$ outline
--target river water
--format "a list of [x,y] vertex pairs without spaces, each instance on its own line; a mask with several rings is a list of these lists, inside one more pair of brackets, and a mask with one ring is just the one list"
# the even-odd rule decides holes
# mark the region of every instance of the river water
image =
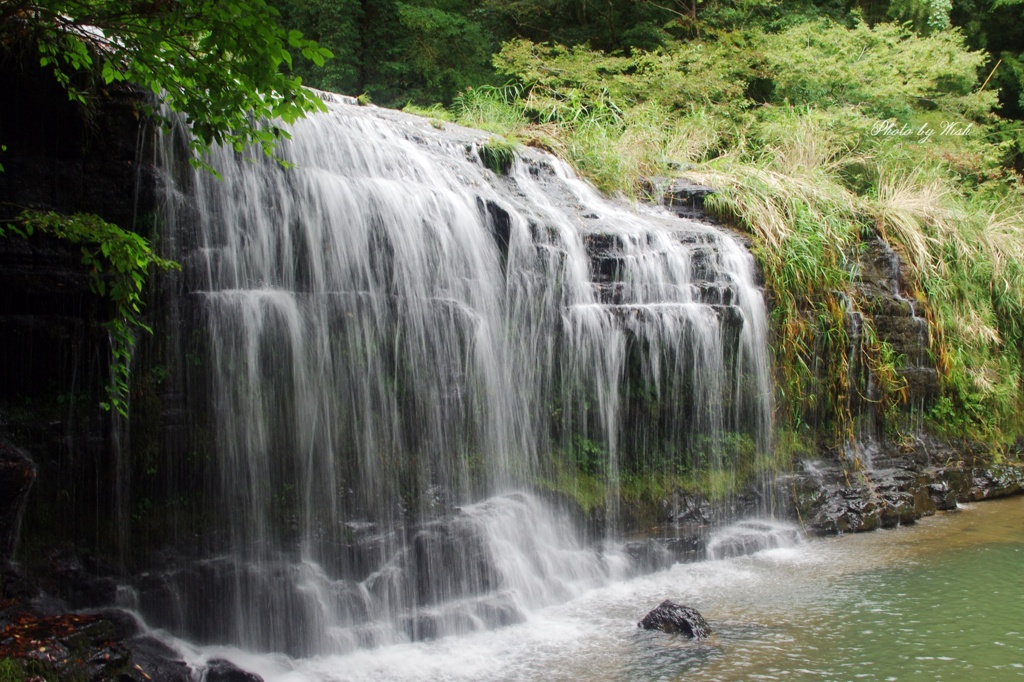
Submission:
[[[263,675],[268,682],[383,680],[1012,680],[1024,678],[1024,496],[966,507],[957,512],[924,519],[915,526],[852,536],[811,540],[742,557],[675,566],[668,570],[592,590],[569,602],[533,612],[524,623],[487,632],[306,659],[248,654],[233,648],[184,648],[193,665],[220,655]],[[700,643],[638,630],[636,621],[666,597],[700,609],[716,633]]]

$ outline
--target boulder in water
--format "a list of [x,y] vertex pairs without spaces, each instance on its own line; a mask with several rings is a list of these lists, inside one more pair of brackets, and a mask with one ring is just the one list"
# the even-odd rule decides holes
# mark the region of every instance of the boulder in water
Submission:
[[242,670],[229,661],[222,659],[214,659],[209,661],[202,677],[203,682],[264,682],[261,676]]
[[638,623],[638,627],[649,630],[660,630],[667,633],[680,634],[690,638],[699,639],[705,638],[711,634],[712,630],[701,614],[691,607],[677,604],[669,600],[666,600],[650,612]]

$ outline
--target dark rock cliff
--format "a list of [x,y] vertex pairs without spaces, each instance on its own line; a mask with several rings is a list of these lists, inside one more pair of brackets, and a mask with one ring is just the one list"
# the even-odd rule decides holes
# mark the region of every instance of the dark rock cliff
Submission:
[[[27,553],[40,553],[44,546],[86,538],[107,542],[112,495],[110,474],[116,466],[112,458],[110,414],[99,409],[108,377],[109,343],[103,323],[112,314],[107,302],[91,293],[78,247],[38,234],[28,239],[8,235],[0,241],[0,434],[31,454],[40,471],[26,517],[22,547]],[[25,209],[66,213],[93,213],[120,226],[146,235],[151,230],[156,198],[149,129],[139,116],[140,93],[124,88],[96,92],[88,108],[72,103],[50,74],[38,67],[36,59],[0,53],[0,142],[8,147],[0,160],[6,171],[0,174],[0,220],[9,220]]]
[[[922,305],[907,293],[905,266],[890,246],[879,238],[866,243],[859,254],[854,289],[862,311],[848,314],[848,326],[851,339],[859,342],[865,319],[872,326],[878,341],[887,343],[900,361],[897,371],[905,386],[905,399],[900,406],[903,414],[913,411],[924,412],[939,395],[939,377],[930,355],[930,333]],[[861,368],[861,384],[851,387],[851,395],[856,397],[856,409],[868,418],[860,438],[884,445],[886,426],[883,415],[875,413],[871,406],[879,400],[877,379],[868,368]]]
[[0,564],[13,557],[19,535],[20,528],[25,502],[36,476],[36,467],[30,458],[23,452],[0,439],[0,500],[4,500],[0,505]]

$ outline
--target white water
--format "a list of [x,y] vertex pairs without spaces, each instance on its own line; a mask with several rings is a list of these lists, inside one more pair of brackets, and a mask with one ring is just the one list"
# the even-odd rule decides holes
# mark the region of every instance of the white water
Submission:
[[[260,674],[268,682],[334,682],[451,680],[654,679],[686,669],[698,668],[721,655],[724,643],[720,634],[703,643],[663,634],[639,631],[635,622],[666,597],[715,615],[711,626],[728,631],[727,637],[749,637],[760,626],[733,620],[741,611],[755,609],[761,619],[785,601],[788,612],[809,598],[799,580],[784,582],[806,570],[856,571],[856,566],[826,566],[836,558],[828,543],[805,544],[796,526],[767,521],[773,532],[763,533],[763,544],[773,547],[744,557],[676,565],[669,570],[587,590],[574,599],[533,611],[525,622],[500,629],[424,642],[400,644],[349,653],[296,659],[280,655],[262,655],[227,647],[196,647],[184,641],[167,640],[183,652],[190,665],[197,670],[213,658],[226,658],[242,668]],[[718,532],[710,544],[742,532],[751,533],[751,521]]]
[[717,531],[706,546],[707,555],[710,560],[717,560],[749,555],[765,550],[790,547],[799,543],[803,534],[792,524],[770,519],[751,519],[741,521]]
[[[551,157],[532,150],[517,160],[507,178],[485,170],[476,152],[485,135],[458,128],[438,132],[421,118],[334,103],[329,113],[299,123],[279,152],[295,167],[286,171],[270,161],[218,149],[209,160],[223,178],[188,173],[168,183],[166,217],[179,227],[169,243],[184,266],[183,293],[174,305],[189,322],[168,347],[191,370],[185,400],[193,433],[187,473],[169,495],[195,496],[194,481],[202,481],[201,518],[187,517],[176,534],[189,539],[185,555],[147,575],[139,591],[140,609],[164,627],[200,640],[314,656],[505,625],[625,575],[630,567],[603,543],[619,534],[619,486],[622,475],[731,468],[742,450],[766,450],[771,412],[765,309],[750,255],[731,237],[709,226],[607,201]],[[567,501],[580,471],[604,485],[604,538],[577,525]],[[545,502],[535,491],[561,487]]]
[[[220,648],[195,648],[179,642],[191,664],[197,667],[212,657],[225,657],[273,682],[364,682],[588,680],[607,682],[619,680],[712,680],[716,681],[777,680],[1018,680],[1024,677],[1024,636],[1020,626],[1024,610],[1018,598],[1022,584],[1018,568],[1024,540],[1020,522],[1024,496],[920,520],[919,525],[858,535],[807,541],[746,556],[686,565],[589,591],[570,602],[538,610],[524,623],[494,631],[357,652],[349,655],[293,659]],[[666,597],[696,607],[714,630],[709,639],[697,643],[674,635],[638,630],[635,622]]]

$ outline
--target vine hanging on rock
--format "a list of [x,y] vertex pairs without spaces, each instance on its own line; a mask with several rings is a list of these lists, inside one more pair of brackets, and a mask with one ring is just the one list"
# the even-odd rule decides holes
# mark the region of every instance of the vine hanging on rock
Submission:
[[100,404],[106,410],[114,409],[127,417],[131,354],[137,330],[153,333],[141,318],[143,305],[142,294],[152,266],[165,270],[181,268],[179,264],[156,255],[146,239],[106,221],[93,214],[76,213],[71,215],[31,210],[25,210],[13,221],[0,226],[0,238],[10,233],[27,239],[37,232],[50,235],[79,246],[82,254],[82,264],[87,268],[90,291],[113,302],[114,318],[102,324],[109,333],[111,358],[111,381],[107,388],[107,400]]

